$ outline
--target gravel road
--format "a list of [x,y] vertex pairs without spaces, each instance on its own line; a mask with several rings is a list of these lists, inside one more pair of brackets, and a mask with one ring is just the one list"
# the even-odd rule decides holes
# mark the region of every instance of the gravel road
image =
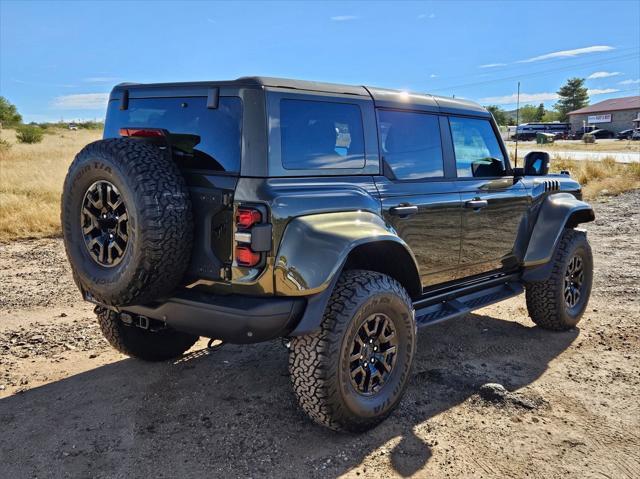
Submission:
[[285,477],[526,477],[640,478],[640,191],[595,203],[597,221],[587,227],[595,256],[595,291],[581,327],[565,333],[551,333],[532,326],[522,296],[456,320],[421,330],[413,378],[400,408],[384,424],[363,435],[336,434],[314,425],[298,410],[289,383],[286,351],[279,341],[249,346],[227,346],[211,354],[201,339],[183,359],[153,365],[124,357],[110,349],[99,333],[90,306],[77,300],[60,239],[0,243],[0,478]]

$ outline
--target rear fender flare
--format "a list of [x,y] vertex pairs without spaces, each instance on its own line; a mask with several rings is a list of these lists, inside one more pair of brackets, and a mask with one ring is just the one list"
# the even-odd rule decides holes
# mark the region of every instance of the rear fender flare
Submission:
[[380,242],[393,242],[401,245],[410,257],[415,276],[419,280],[418,267],[414,256],[408,246],[380,216],[366,211],[350,211],[302,216],[291,220],[285,230],[276,257],[274,272],[276,294],[290,296],[308,296],[317,294],[326,290],[340,273],[351,251],[361,245]]

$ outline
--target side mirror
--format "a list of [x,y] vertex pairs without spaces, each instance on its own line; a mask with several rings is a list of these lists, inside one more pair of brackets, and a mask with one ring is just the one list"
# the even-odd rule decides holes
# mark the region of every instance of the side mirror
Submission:
[[550,161],[550,155],[546,152],[538,151],[534,151],[527,154],[524,159],[524,174],[527,176],[543,176],[548,174]]

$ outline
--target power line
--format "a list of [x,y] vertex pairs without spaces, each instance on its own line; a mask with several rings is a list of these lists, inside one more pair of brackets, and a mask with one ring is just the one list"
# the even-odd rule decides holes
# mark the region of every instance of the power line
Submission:
[[514,75],[506,77],[492,79],[479,82],[475,82],[439,88],[435,89],[431,89],[432,92],[436,91],[449,90],[468,87],[515,80],[520,79],[524,76],[528,78],[538,76],[544,76],[556,72],[573,70],[577,68],[594,65],[600,65],[626,61],[639,58],[636,54],[627,54],[621,56],[604,60],[562,67],[553,69],[543,70],[536,72]]
[[[571,66],[578,67],[582,64],[571,64],[576,61],[580,62],[585,59],[576,57],[572,58],[564,57],[538,61],[530,63],[520,62],[522,63],[516,63],[502,67],[471,73],[461,75],[449,76],[443,76],[438,79],[452,80],[460,78],[479,77],[485,77],[495,73],[501,73],[524,70],[531,67],[551,65],[561,63],[565,66]],[[617,55],[623,52],[632,51],[636,54],[640,53],[640,49],[637,47],[627,47],[625,48],[618,49],[614,52],[603,53],[599,56],[615,53]],[[596,63],[602,63],[599,59]],[[606,57],[605,59],[601,61],[606,61]],[[588,66],[592,63],[585,65]]]

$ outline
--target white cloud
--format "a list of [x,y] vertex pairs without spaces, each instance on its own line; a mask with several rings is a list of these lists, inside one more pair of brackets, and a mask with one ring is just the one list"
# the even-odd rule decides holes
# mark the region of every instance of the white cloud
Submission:
[[618,83],[622,85],[627,85],[640,84],[640,79],[628,79],[620,82]]
[[83,94],[75,94],[55,97],[51,105],[55,108],[62,109],[92,110],[102,109],[106,108],[109,96],[109,93],[87,93]]
[[111,83],[115,82],[119,80],[119,78],[115,77],[90,77],[83,79],[84,82],[93,83]]
[[205,19],[210,23],[213,24],[217,23],[215,19],[209,18]]
[[591,97],[592,96],[603,94],[614,93],[620,91],[619,89],[611,88],[606,88],[604,89],[588,89],[588,93]]
[[422,13],[424,14],[420,14],[416,17],[419,19],[423,19],[427,18],[432,19],[436,17],[437,16],[433,13],[426,14]]
[[433,73],[429,75],[429,78],[437,78],[438,76],[437,74],[433,74]]
[[352,15],[340,15],[338,16],[333,16],[329,18],[333,21],[340,22],[355,20],[359,17]]
[[595,79],[606,78],[620,75],[622,73],[620,72],[615,72],[599,71],[593,73],[586,78],[589,79]]
[[614,47],[608,46],[591,46],[577,49],[557,51],[523,60],[518,61],[518,63],[526,63],[556,58],[568,58],[591,53],[609,51],[614,49]]
[[[520,104],[529,103],[538,103],[557,99],[558,97],[557,93],[551,92],[545,92],[541,93],[520,93]],[[500,96],[480,98],[479,102],[485,104],[493,104],[497,105],[512,104],[517,104],[517,94],[515,94]]]
[[506,66],[506,63],[490,63],[488,64],[484,64],[479,66],[479,68],[493,68],[497,67]]
[[[553,92],[544,92],[540,93],[520,93],[520,104],[533,103],[535,104],[547,101],[553,101],[558,99],[557,93]],[[514,94],[501,96],[487,97],[479,99],[479,102],[483,104],[508,105],[515,104],[517,103],[517,95],[515,92]],[[619,89],[611,88],[606,88],[604,89],[589,89],[587,93],[591,96],[612,93],[620,91]]]

